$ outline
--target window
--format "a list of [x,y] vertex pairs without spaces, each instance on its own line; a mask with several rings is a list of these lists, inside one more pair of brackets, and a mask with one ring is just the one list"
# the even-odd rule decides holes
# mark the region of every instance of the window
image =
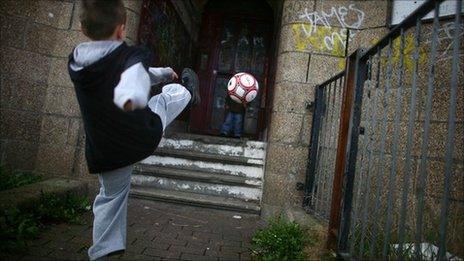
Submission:
[[[403,21],[406,17],[414,11],[426,1],[424,0],[419,0],[415,1],[409,0],[408,1],[402,0],[393,0],[392,11],[391,25],[396,25]],[[439,13],[440,17],[451,15],[455,13],[456,4],[456,0],[448,0],[443,2],[440,6],[440,11]],[[425,20],[433,18],[433,11],[423,18]],[[463,4],[461,12],[464,12],[464,6]]]

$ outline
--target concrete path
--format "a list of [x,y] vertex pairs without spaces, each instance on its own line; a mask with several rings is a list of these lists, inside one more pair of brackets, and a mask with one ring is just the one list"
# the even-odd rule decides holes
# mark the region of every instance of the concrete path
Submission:
[[[265,225],[258,215],[236,213],[234,212],[156,202],[130,198],[129,203],[127,248],[125,254],[111,258],[113,260],[250,260],[250,254],[249,250],[251,235],[259,228]],[[28,251],[12,258],[16,260],[83,260],[87,259],[86,249],[91,245],[92,217],[90,212],[84,216],[85,224],[81,225],[69,225],[63,224],[55,225],[43,232],[39,238],[30,242]]]

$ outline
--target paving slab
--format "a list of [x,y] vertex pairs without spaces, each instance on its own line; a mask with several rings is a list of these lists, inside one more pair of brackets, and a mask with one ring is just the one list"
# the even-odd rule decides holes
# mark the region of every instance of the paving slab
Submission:
[[[128,209],[128,233],[126,253],[113,257],[109,260],[245,260],[250,260],[250,234],[254,231],[265,226],[265,222],[257,215],[224,210],[220,210],[140,199],[130,198]],[[29,249],[23,253],[7,257],[7,260],[54,260],[58,259],[73,260],[87,260],[86,252],[91,243],[92,212],[88,212],[83,218],[83,224],[77,225],[58,224],[46,229],[37,239],[28,242]]]

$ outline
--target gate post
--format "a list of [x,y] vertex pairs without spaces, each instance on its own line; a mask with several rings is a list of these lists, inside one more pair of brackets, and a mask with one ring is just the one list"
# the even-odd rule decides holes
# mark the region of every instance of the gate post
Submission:
[[315,98],[314,105],[315,106],[312,119],[310,146],[308,163],[308,167],[306,173],[305,189],[304,194],[303,207],[309,206],[311,204],[310,195],[314,185],[315,175],[315,169],[317,162],[318,144],[321,125],[321,117],[323,113],[324,101],[324,90],[318,85],[316,88]]
[[350,122],[349,141],[349,152],[347,161],[348,165],[346,171],[346,182],[343,190],[344,194],[342,214],[342,221],[338,241],[338,252],[342,253],[347,251],[347,243],[350,229],[353,191],[354,181],[355,177],[359,137],[363,95],[364,86],[367,76],[367,66],[368,58],[364,57],[365,49],[358,49],[355,71],[355,85],[354,102]]
[[[346,240],[349,230],[352,193],[354,178],[354,172],[355,164],[349,164],[347,175],[345,175],[348,160],[356,160],[358,138],[363,86],[366,76],[366,61],[360,63],[359,59],[363,53],[363,49],[358,49],[347,58],[346,69],[346,75],[341,108],[337,152],[336,157],[336,161],[332,191],[331,207],[326,247],[329,249],[337,249],[337,239],[339,243],[338,248],[343,251],[346,245],[342,240]],[[344,222],[342,234],[340,233],[342,202],[343,185],[345,176],[347,176],[345,191],[345,198],[343,206],[343,211]],[[348,221],[348,227],[345,225]]]

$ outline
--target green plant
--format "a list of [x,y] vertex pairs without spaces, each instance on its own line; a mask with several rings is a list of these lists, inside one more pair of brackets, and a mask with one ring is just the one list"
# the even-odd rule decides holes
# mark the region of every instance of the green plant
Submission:
[[19,210],[15,208],[4,210],[0,213],[4,214],[0,218],[0,253],[8,253],[20,251],[26,247],[26,241],[37,237],[41,230],[46,225],[52,223],[66,222],[71,223],[81,223],[80,217],[83,212],[90,210],[90,204],[87,198],[74,195],[69,193],[62,196],[51,194],[42,193],[38,201],[32,209],[24,210]]
[[277,217],[270,220],[267,228],[258,231],[252,238],[252,251],[254,254],[255,259],[262,260],[305,260],[305,255],[303,250],[305,245],[311,242],[310,238],[301,228],[297,223],[288,221],[282,217]]
[[25,185],[31,184],[37,182],[41,180],[41,177],[28,172],[24,172],[12,170],[12,169],[2,165],[0,165],[0,191],[14,188]]
[[71,194],[67,194],[59,197],[53,194],[46,194],[42,193],[39,201],[34,211],[36,216],[44,223],[66,222],[73,223],[81,223],[79,214],[91,209],[90,202],[86,197],[82,197]]
[[15,208],[12,209],[4,210],[3,215],[0,219],[0,252],[12,252],[22,250],[26,245],[26,240],[34,238],[38,235],[41,225],[38,220],[33,214],[29,213],[24,213]]

